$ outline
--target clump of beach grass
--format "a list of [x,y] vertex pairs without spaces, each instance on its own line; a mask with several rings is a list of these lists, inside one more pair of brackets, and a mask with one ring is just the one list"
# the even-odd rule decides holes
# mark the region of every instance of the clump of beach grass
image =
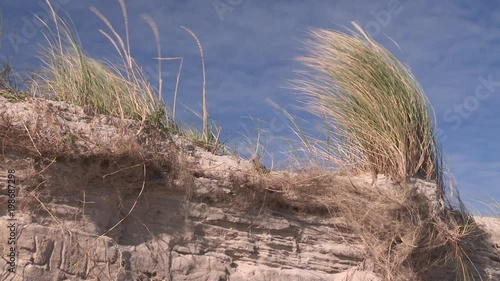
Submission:
[[[197,144],[210,150],[215,153],[220,152],[223,145],[219,142],[220,127],[209,124],[206,93],[205,69],[203,51],[201,43],[194,32],[185,26],[181,27],[195,39],[200,51],[203,75],[202,88],[203,114],[201,118],[203,122],[203,127],[201,132],[191,127],[183,127],[181,122],[175,120],[175,114],[180,75],[182,69],[183,57],[162,57],[158,26],[149,15],[141,15],[153,32],[157,49],[158,73],[158,84],[155,88],[148,80],[144,71],[131,54],[127,10],[124,0],[118,0],[123,16],[125,28],[125,38],[121,37],[108,19],[96,7],[91,7],[91,11],[106,25],[108,31],[98,30],[110,41],[118,56],[118,62],[101,61],[88,56],[83,49],[79,37],[67,20],[60,17],[53,9],[50,0],[45,0],[50,9],[52,24],[40,20],[50,31],[45,35],[48,45],[40,55],[44,68],[36,83],[38,90],[42,95],[80,106],[94,113],[102,114],[141,121],[141,130],[146,124],[162,131],[185,136]],[[163,99],[162,61],[180,61],[173,98],[173,113],[170,112]]]
[[296,81],[295,86],[308,97],[305,108],[310,112],[325,120],[328,131],[329,142],[314,148],[316,156],[334,162],[337,167],[352,171],[370,171],[376,173],[385,174],[398,181],[403,181],[411,177],[418,177],[435,181],[442,187],[442,160],[440,150],[433,127],[433,116],[426,96],[409,69],[401,63],[381,45],[375,42],[354,23],[360,33],[351,35],[334,31],[319,29],[310,32],[310,38],[306,43],[309,53],[305,56],[297,59],[313,71],[304,73],[303,78]]
[[[51,32],[46,36],[49,46],[42,51],[41,58],[44,65],[44,70],[40,76],[42,93],[54,95],[56,99],[78,105],[95,113],[110,115],[126,119],[140,120],[143,124],[149,122],[157,126],[168,124],[166,108],[161,99],[161,94],[148,81],[142,69],[131,56],[127,29],[126,39],[124,42],[106,18],[97,9],[92,10],[108,25],[111,35],[101,30],[100,32],[109,39],[118,53],[121,63],[116,64],[100,61],[90,57],[84,53],[81,43],[77,35],[66,21],[60,18],[52,8],[51,3],[47,0],[46,2],[52,12],[53,29],[49,29],[49,23],[44,23]],[[121,0],[124,19],[127,19],[126,9]]]

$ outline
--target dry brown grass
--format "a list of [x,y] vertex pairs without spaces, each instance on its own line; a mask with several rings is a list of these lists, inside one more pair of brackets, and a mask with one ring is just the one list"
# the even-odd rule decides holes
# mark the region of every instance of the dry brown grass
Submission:
[[384,280],[426,280],[437,270],[446,266],[455,268],[457,280],[476,280],[472,277],[481,274],[469,260],[467,244],[474,238],[478,231],[472,217],[463,210],[451,210],[446,208],[438,193],[434,198],[422,193],[423,188],[414,182],[377,187],[353,181],[349,177],[329,174],[320,168],[307,171],[257,176],[241,185],[248,188],[240,198],[231,198],[233,206],[241,208],[259,208],[260,203],[272,208],[288,208],[295,211],[342,218],[346,226],[360,239],[366,250],[367,260],[373,263],[374,271],[380,274]]
[[[152,126],[145,127],[140,135],[134,134],[141,126],[140,122],[100,115],[91,117],[84,114],[82,109],[68,104],[40,99],[26,101],[23,105],[7,101],[0,113],[0,128],[2,132],[0,137],[2,152],[17,153],[38,159],[57,159],[62,162],[66,159],[107,159],[112,162],[117,161],[130,166],[140,163],[146,163],[148,167],[160,167],[166,171],[174,171],[173,165],[176,165],[176,148],[169,135]],[[91,126],[99,126],[99,131],[92,131]]]

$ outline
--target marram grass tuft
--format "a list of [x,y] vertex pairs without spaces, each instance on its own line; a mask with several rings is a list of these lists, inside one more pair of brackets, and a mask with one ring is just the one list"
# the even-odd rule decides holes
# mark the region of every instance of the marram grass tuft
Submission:
[[[154,87],[148,82],[142,69],[131,56],[128,44],[128,40],[124,42],[114,31],[111,25],[107,25],[115,36],[115,39],[103,31],[101,31],[114,45],[124,65],[101,62],[86,55],[83,50],[78,36],[67,22],[57,15],[53,9],[51,3],[46,0],[52,14],[53,28],[49,28],[49,22],[44,22],[49,32],[46,36],[48,47],[42,52],[41,57],[45,70],[40,77],[42,81],[41,85],[44,91],[54,94],[57,99],[81,106],[97,113],[104,114],[130,119],[140,120],[144,122],[166,111],[160,97],[156,95]],[[108,22],[104,17],[103,21]]]
[[321,29],[313,30],[310,34],[310,38],[306,43],[308,54],[298,59],[312,71],[305,74],[301,80],[296,81],[296,88],[307,95],[306,110],[324,119],[328,130],[329,142],[315,149],[316,155],[334,162],[338,167],[353,171],[369,171],[388,175],[395,180],[403,181],[410,177],[418,177],[436,181],[442,188],[441,154],[433,128],[431,109],[425,95],[409,69],[401,63],[383,47],[370,38],[354,23],[359,32],[352,35]]

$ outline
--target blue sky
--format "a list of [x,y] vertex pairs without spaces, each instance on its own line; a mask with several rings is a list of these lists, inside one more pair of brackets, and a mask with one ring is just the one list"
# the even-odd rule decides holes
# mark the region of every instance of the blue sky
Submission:
[[[178,97],[181,103],[197,111],[201,110],[201,64],[196,43],[180,26],[187,26],[195,32],[203,45],[206,60],[208,101],[211,116],[223,129],[223,136],[245,156],[248,145],[244,136],[255,138],[257,124],[249,116],[262,121],[261,126],[265,132],[264,143],[277,160],[284,158],[279,153],[288,143],[282,139],[291,136],[287,119],[270,105],[268,100],[272,100],[302,118],[316,122],[311,116],[293,109],[300,94],[290,89],[289,82],[301,66],[294,62],[294,58],[305,53],[301,43],[310,28],[325,28],[343,31],[351,27],[350,22],[355,20],[374,38],[410,67],[431,101],[436,113],[440,136],[448,163],[456,179],[456,184],[465,200],[476,208],[484,209],[476,200],[488,201],[490,197],[500,202],[500,110],[500,58],[497,47],[500,43],[500,1],[439,1],[423,0],[339,1],[317,0],[313,1],[213,0],[126,0],[129,12],[132,53],[154,80],[156,50],[152,32],[139,15],[148,13],[159,25],[163,57],[181,56],[185,58]],[[40,67],[35,57],[39,44],[43,44],[43,37],[33,18],[34,13],[43,18],[47,16],[45,0],[5,1],[0,4],[3,16],[4,34],[0,55],[13,55],[15,70],[20,72]],[[115,56],[112,47],[98,31],[106,26],[88,9],[93,5],[107,16],[119,33],[124,34],[123,21],[118,1],[101,1],[53,0],[52,4],[72,18],[88,55],[110,59]],[[178,64],[173,62],[164,64],[165,99],[170,105]],[[181,106],[179,118],[189,123],[200,124],[199,120],[188,110]]]

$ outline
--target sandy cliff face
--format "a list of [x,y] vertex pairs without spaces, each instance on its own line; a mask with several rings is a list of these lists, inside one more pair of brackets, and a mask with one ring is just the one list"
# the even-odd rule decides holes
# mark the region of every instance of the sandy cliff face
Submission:
[[[12,102],[0,97],[0,110],[3,141],[2,175],[0,200],[7,206],[8,194],[6,171],[15,169],[15,227],[15,273],[9,272],[9,256],[1,260],[2,280],[331,280],[381,280],[369,258],[362,239],[354,234],[347,220],[321,208],[321,203],[312,202],[307,206],[307,198],[271,189],[257,189],[262,180],[252,163],[232,156],[215,156],[178,137],[156,137],[147,130],[139,132],[139,125],[133,122],[125,122],[102,116],[87,116],[79,108],[44,100]],[[469,243],[477,249],[471,258],[483,280],[500,280],[500,222],[495,219],[484,218],[478,220],[486,234]],[[8,256],[11,251],[8,241],[11,232],[8,207],[0,208],[0,253]],[[430,275],[431,280],[454,280],[456,276],[452,267],[441,267]],[[359,177],[351,180],[357,185],[370,185],[370,178]],[[415,185],[428,187],[433,185],[416,181]],[[278,173],[266,177],[285,177]],[[443,204],[436,202],[437,210]],[[382,178],[378,184],[385,184]]]

